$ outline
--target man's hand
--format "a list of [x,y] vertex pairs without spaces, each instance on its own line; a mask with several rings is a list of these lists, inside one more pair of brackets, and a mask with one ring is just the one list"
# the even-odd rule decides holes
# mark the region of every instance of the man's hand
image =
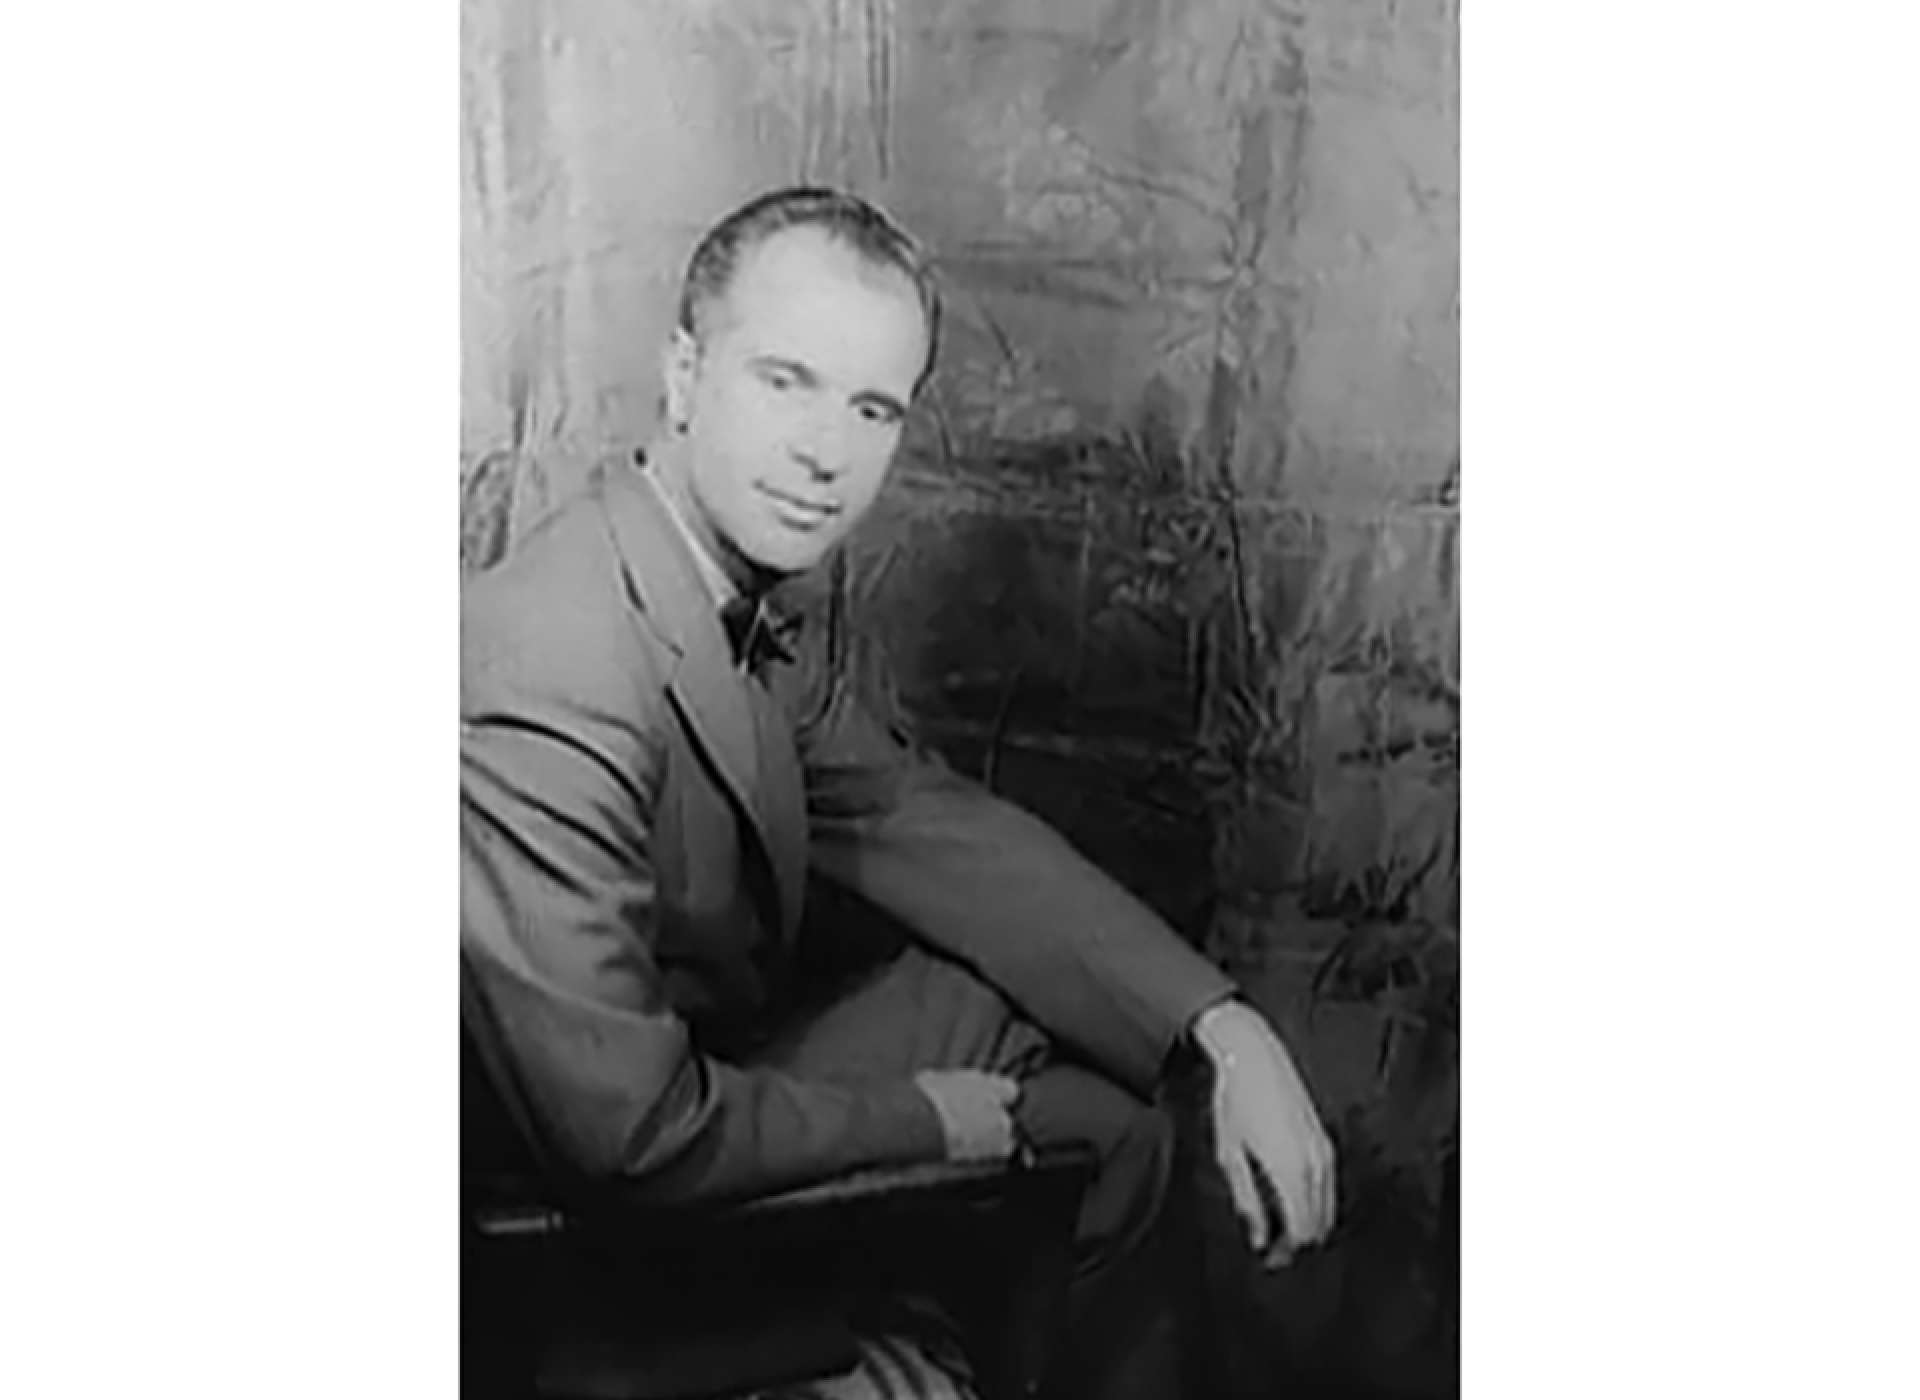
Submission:
[[1013,1154],[1017,1142],[1010,1108],[1019,1096],[1019,1085],[1010,1077],[974,1070],[926,1070],[915,1076],[915,1084],[937,1110],[945,1137],[948,1160],[956,1162],[1005,1160]]
[[[1283,1262],[1291,1249],[1318,1243],[1331,1231],[1336,1211],[1334,1152],[1310,1096],[1286,1049],[1259,1014],[1244,1004],[1229,1001],[1209,1009],[1195,1022],[1194,1039],[1213,1064],[1215,1077],[1212,1105],[1217,1157],[1256,1256],[1275,1250],[1268,1263]],[[1273,1220],[1255,1178],[1261,1173],[1278,1199],[1281,1219]]]

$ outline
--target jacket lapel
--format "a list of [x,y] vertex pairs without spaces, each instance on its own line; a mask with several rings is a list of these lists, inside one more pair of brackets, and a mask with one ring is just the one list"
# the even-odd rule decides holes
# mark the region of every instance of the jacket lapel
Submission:
[[678,657],[668,688],[676,710],[741,812],[772,875],[776,920],[783,939],[790,939],[798,925],[804,893],[806,851],[804,789],[792,739],[770,696],[737,668],[715,608],[685,541],[651,484],[637,468],[614,463],[603,469],[603,496],[616,541],[647,622]]
[[790,941],[796,932],[803,906],[808,842],[803,773],[789,722],[773,697],[761,683],[742,679],[742,690],[747,690],[759,737],[758,796],[766,830],[773,835],[767,847],[780,896],[782,938]]

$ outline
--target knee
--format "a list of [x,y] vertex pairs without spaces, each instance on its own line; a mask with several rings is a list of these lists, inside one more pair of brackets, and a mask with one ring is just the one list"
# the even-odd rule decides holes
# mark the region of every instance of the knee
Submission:
[[1081,1274],[1102,1272],[1139,1252],[1155,1228],[1168,1197],[1174,1162],[1174,1128],[1171,1118],[1160,1108],[1134,1103],[1110,1137],[1094,1143],[1097,1154],[1095,1171],[1082,1204],[1077,1235]]
[[1133,1252],[1151,1232],[1167,1198],[1173,1173],[1175,1137],[1173,1121],[1166,1111],[1141,1101],[1103,1077],[1077,1067],[1056,1066],[1025,1084],[1018,1113],[1029,1138],[1038,1144],[1073,1143],[1092,1149],[1095,1169],[1083,1200],[1076,1232],[1083,1269],[1101,1267]]

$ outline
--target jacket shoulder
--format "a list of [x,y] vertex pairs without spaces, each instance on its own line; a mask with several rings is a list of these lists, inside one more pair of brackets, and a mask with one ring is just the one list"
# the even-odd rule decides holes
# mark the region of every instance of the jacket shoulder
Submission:
[[462,711],[469,715],[510,693],[564,693],[583,703],[632,703],[634,688],[661,680],[665,665],[661,644],[646,623],[615,546],[601,493],[592,489],[572,498],[538,523],[498,566],[463,580],[461,603]]

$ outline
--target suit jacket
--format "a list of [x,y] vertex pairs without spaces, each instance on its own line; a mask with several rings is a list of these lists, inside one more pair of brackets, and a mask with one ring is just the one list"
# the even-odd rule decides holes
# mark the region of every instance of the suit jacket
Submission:
[[859,1086],[806,1081],[707,1054],[710,1034],[764,1015],[798,926],[808,873],[840,883],[889,911],[937,949],[968,964],[1056,1038],[1140,1093],[1149,1093],[1175,1036],[1232,985],[1141,904],[1038,820],[961,778],[874,719],[811,645],[762,681],[737,667],[687,544],[640,468],[618,465],[529,535],[500,567],[467,581],[462,604],[462,939],[464,983],[483,1006],[495,1059],[510,1069],[549,1149],[588,1177],[623,1176],[664,1200],[754,1195],[864,1166],[937,1159],[943,1148],[937,1115],[911,1082]]

